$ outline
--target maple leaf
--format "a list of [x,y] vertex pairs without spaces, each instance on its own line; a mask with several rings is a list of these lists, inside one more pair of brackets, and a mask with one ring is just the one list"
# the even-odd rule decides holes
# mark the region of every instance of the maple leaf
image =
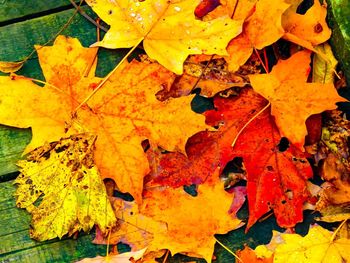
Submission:
[[237,256],[241,259],[241,262],[258,263],[272,263],[273,261],[273,256],[267,257],[260,257],[256,255],[255,251],[250,248],[246,246],[245,245],[244,249],[237,252]]
[[[236,71],[239,67],[245,63],[252,53],[254,48],[261,49],[275,42],[284,35],[284,30],[282,26],[282,14],[290,5],[283,0],[261,0],[254,3],[254,1],[247,1],[243,3],[251,8],[246,7],[248,11],[244,12],[248,16],[244,25],[242,34],[231,40],[227,48],[227,50],[230,56],[225,58],[229,65],[229,69],[232,71]],[[255,4],[255,10],[251,16],[249,10],[253,8]],[[275,8],[271,8],[272,5]]]
[[[93,77],[96,64],[92,67],[89,77],[84,77],[85,70],[93,61],[96,50],[82,47],[77,39],[66,38],[61,36],[57,38],[53,47],[43,47],[38,50],[39,58],[47,84],[42,88],[21,77],[0,77],[1,88],[0,122],[4,124],[23,128],[32,127],[33,137],[27,151],[43,144],[48,141],[54,141],[66,136],[66,128],[70,127],[70,133],[83,132],[89,132],[97,135],[95,154],[95,162],[103,178],[113,178],[122,192],[130,192],[140,203],[144,175],[148,173],[149,169],[146,156],[141,145],[142,141],[148,138],[152,143],[170,151],[178,150],[184,152],[185,145],[187,138],[199,131],[208,128],[204,123],[205,117],[192,111],[190,105],[193,96],[184,97],[163,102],[157,101],[155,94],[174,79],[175,75],[156,63],[142,63],[134,61],[129,64],[125,63],[110,78],[103,88],[89,102],[87,106],[82,108],[72,117],[76,107],[89,95],[100,79]],[[62,54],[66,55],[62,60]]]
[[147,248],[146,248],[133,252],[126,252],[121,254],[113,255],[110,254],[105,257],[99,256],[98,256],[94,258],[86,258],[75,263],[87,263],[91,262],[100,263],[106,262],[105,263],[111,262],[120,263],[132,263],[142,258]]
[[310,227],[309,233],[303,237],[297,234],[280,234],[279,237],[275,234],[274,235],[283,240],[283,243],[277,244],[274,253],[274,262],[278,263],[301,262],[331,262],[338,263],[350,261],[350,256],[349,252],[350,246],[350,239],[341,238],[335,240],[331,232],[319,226]]
[[284,38],[290,41],[312,50],[314,46],[318,45],[328,40],[331,35],[331,31],[327,24],[326,20],[327,10],[326,6],[321,5],[319,0],[313,1],[313,6],[308,9],[305,14],[297,14],[297,6],[299,5],[294,4],[283,14],[282,21],[282,25],[286,33],[285,32]]
[[[175,98],[188,95],[196,88],[200,88],[200,95],[207,97],[212,97],[216,94],[232,87],[243,87],[248,83],[243,77],[228,71],[224,60],[220,59],[217,60],[209,58],[205,55],[197,55],[189,58],[187,63],[184,66],[184,74],[177,76],[175,80],[169,89],[165,89],[158,93],[157,97],[161,100],[171,97]],[[205,67],[199,63],[204,62],[200,60],[202,59],[208,63]]]
[[149,251],[157,251],[163,249],[169,249],[171,254],[182,253],[194,256],[199,256],[205,258],[207,262],[211,262],[214,249],[215,241],[214,234],[223,234],[240,226],[241,222],[232,215],[228,213],[234,196],[224,190],[223,183],[218,179],[212,184],[204,184],[200,185],[196,196],[192,196],[188,194],[182,189],[167,188],[163,189],[159,188],[155,188],[145,191],[145,197],[139,211],[135,205],[125,210],[119,208],[115,213],[120,220],[120,228],[115,232],[111,233],[110,240],[114,243],[122,242],[130,244],[136,249],[140,246],[147,245]]
[[233,150],[237,156],[242,156],[247,172],[247,188],[249,211],[249,219],[247,225],[247,230],[264,214],[273,209],[278,223],[282,227],[292,227],[303,219],[303,205],[308,197],[308,192],[306,186],[306,180],[312,176],[312,170],[310,165],[306,159],[304,154],[297,149],[291,143],[287,149],[280,149],[281,138],[272,117],[269,113],[265,112],[260,115],[251,123],[247,127],[242,133],[238,139]]
[[194,11],[200,0],[193,1],[179,0],[166,0],[136,1],[130,0],[126,1],[88,0],[87,2],[93,9],[107,24],[111,25],[110,29],[106,34],[103,40],[95,45],[111,48],[124,48],[136,46],[143,40],[143,45],[148,56],[156,60],[164,66],[177,74],[182,74],[183,70],[183,63],[189,54],[210,54],[227,55],[226,48],[227,44],[230,40],[241,32],[242,21],[235,21],[226,16],[211,21],[203,22],[195,18]]
[[235,155],[232,149],[232,143],[236,135],[249,119],[253,117],[256,112],[263,107],[266,102],[262,97],[250,89],[243,89],[238,97],[231,97],[227,99],[220,97],[215,97],[214,102],[215,110],[205,112],[208,124],[214,126],[220,126],[219,130],[215,132],[202,132],[191,137],[188,141],[186,148],[187,156],[180,153],[169,153],[165,154],[153,153],[149,153],[149,160],[151,164],[151,172],[149,180],[153,179],[152,183],[165,185],[169,185],[173,187],[178,187],[182,185],[186,185],[202,183],[208,179],[212,179],[218,168],[222,171],[228,162],[232,160]]
[[[96,137],[91,135],[81,134],[39,147],[30,153],[27,159],[17,162],[21,173],[14,182],[19,185],[16,194],[16,204],[18,207],[25,208],[32,214],[32,228],[30,231],[31,237],[41,241],[61,237],[66,234],[72,235],[74,233],[81,230],[88,231],[92,228],[94,224],[98,224],[100,229],[105,233],[109,229],[111,229],[116,222],[115,216],[107,197],[104,185],[94,164],[93,157],[93,144]],[[35,203],[41,198],[39,206]]]
[[310,115],[320,113],[324,111],[336,108],[336,102],[347,101],[338,95],[333,83],[320,84],[322,83],[306,83],[310,68],[310,52],[304,50],[296,53],[286,60],[279,60],[272,70],[270,74],[249,75],[253,89],[270,101],[272,106],[271,109],[274,116],[281,135],[286,137],[296,146],[301,149],[303,148],[305,137],[307,133],[305,122]]

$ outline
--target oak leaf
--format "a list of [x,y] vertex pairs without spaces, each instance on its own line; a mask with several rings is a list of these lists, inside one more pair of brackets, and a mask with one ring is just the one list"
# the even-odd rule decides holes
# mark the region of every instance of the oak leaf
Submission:
[[[82,47],[77,39],[58,37],[53,47],[43,47],[38,50],[39,58],[47,84],[43,88],[22,77],[0,77],[1,88],[0,123],[23,128],[32,127],[33,139],[27,150],[32,149],[43,144],[48,141],[56,141],[63,137],[67,136],[66,129],[70,128],[70,133],[87,132],[97,135],[95,154],[95,162],[103,178],[111,178],[115,181],[122,192],[130,192],[137,201],[141,201],[141,194],[143,186],[143,177],[148,173],[149,169],[146,156],[141,145],[142,140],[148,139],[154,144],[170,151],[178,150],[184,152],[185,144],[188,137],[208,127],[204,124],[204,116],[195,113],[191,110],[190,105],[193,96],[184,97],[163,102],[157,101],[155,94],[175,78],[174,74],[156,63],[142,63],[135,61],[123,65],[110,78],[103,88],[89,101],[87,105],[74,114],[76,107],[89,95],[100,79],[93,77],[96,63],[92,66],[89,77],[84,77],[86,68],[92,63],[97,50]],[[66,55],[63,60],[62,54]]]
[[336,102],[347,101],[338,95],[337,91],[332,83],[320,84],[322,83],[306,83],[310,69],[310,54],[307,50],[296,53],[286,60],[279,60],[270,73],[268,74],[251,75],[249,76],[253,89],[259,93],[271,102],[272,115],[274,116],[281,135],[286,137],[296,146],[301,149],[303,148],[305,137],[307,133],[305,122],[310,115],[320,113],[324,111],[336,108]]
[[71,235],[77,231],[83,230],[87,233],[96,223],[104,233],[111,229],[116,222],[115,216],[106,194],[106,190],[93,160],[93,145],[96,137],[88,134],[83,134],[79,135],[75,135],[65,139],[45,145],[36,149],[29,154],[26,160],[22,160],[18,162],[21,173],[14,182],[19,186],[16,192],[16,204],[18,207],[25,208],[32,214],[32,220],[30,233],[31,237],[41,241],[61,237],[66,234]]
[[283,142],[272,117],[267,111],[260,115],[251,123],[247,127],[242,133],[238,139],[233,150],[236,155],[243,157],[243,161],[247,171],[247,189],[249,212],[249,219],[247,225],[248,230],[259,218],[272,209],[276,217],[278,224],[282,227],[292,227],[297,223],[303,221],[303,205],[308,197],[308,192],[306,182],[308,178],[312,177],[312,169],[304,154],[297,149],[294,145],[289,144],[283,146]]
[[131,0],[126,1],[88,0],[87,2],[93,9],[107,24],[111,25],[110,29],[106,34],[103,40],[95,45],[111,48],[124,48],[136,46],[143,40],[143,45],[145,50],[149,57],[156,60],[164,66],[177,74],[182,74],[183,70],[183,63],[189,54],[210,54],[227,55],[226,48],[227,44],[230,40],[241,32],[242,21],[233,21],[228,16],[205,22],[196,19],[194,13],[196,7],[200,1],[172,0],[135,1]]

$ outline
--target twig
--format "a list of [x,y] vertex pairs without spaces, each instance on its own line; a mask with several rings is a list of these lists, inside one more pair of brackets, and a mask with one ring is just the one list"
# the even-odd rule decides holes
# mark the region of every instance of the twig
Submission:
[[168,249],[165,255],[165,257],[162,262],[162,263],[166,263],[167,259],[169,255],[169,251]]
[[256,48],[254,46],[254,49],[253,47],[254,51],[256,54],[260,62],[266,73],[268,73],[268,69],[266,67],[259,54]]
[[75,7],[78,12],[90,22],[96,26],[98,28],[104,31],[105,32],[109,31],[108,30],[108,29],[97,23],[96,22],[93,18],[92,18],[84,11],[80,8],[80,3],[79,6],[72,0],[69,0],[71,4]]
[[237,254],[236,254],[232,251],[226,246],[217,239],[214,237],[214,238],[218,244],[219,244],[226,250],[231,254],[239,261],[243,263],[244,263],[241,258],[239,258]]
[[345,219],[338,227],[334,232],[331,238],[330,242],[333,242],[337,234],[342,227],[347,221],[349,219]]

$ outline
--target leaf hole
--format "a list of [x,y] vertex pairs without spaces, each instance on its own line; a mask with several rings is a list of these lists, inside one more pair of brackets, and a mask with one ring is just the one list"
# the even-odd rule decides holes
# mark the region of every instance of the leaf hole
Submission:
[[314,0],[305,0],[301,2],[298,7],[296,11],[299,14],[304,15],[310,7],[312,7],[314,3]]
[[286,151],[289,147],[290,144],[288,139],[286,137],[282,137],[278,145],[278,149],[281,153],[282,152]]
[[117,190],[114,190],[113,192],[113,196],[121,199],[125,201],[130,202],[134,201],[134,200],[133,196],[129,193],[123,193]]
[[185,185],[183,188],[186,193],[194,197],[196,197],[198,194],[197,189],[197,185],[193,184],[188,186]]
[[272,172],[274,171],[274,168],[273,167],[269,165],[270,166],[266,166],[267,171]]

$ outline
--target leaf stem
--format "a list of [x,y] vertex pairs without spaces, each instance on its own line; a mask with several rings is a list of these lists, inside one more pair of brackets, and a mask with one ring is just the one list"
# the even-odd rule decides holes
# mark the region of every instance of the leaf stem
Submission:
[[349,219],[345,219],[338,227],[334,232],[331,238],[330,242],[333,242],[337,234],[342,227],[347,221]]
[[129,51],[116,66],[99,84],[84,100],[84,101],[80,103],[73,112],[72,115],[74,116],[78,110],[92,98],[101,88],[107,81],[116,71],[137,47],[143,40],[143,37],[136,45],[132,47]]
[[271,104],[270,101],[267,105],[256,114],[246,123],[245,124],[240,130],[235,137],[231,145],[233,148],[236,143],[238,138],[245,128],[255,119],[268,108]]
[[81,8],[81,4],[77,5],[73,0],[69,0],[70,2],[76,9],[80,14],[90,22],[96,26],[98,28],[104,31],[105,32],[106,32],[108,31],[109,30],[98,23],[92,18],[84,11]]
[[266,73],[268,73],[268,70],[265,65],[261,57],[260,56],[260,55],[256,48],[254,46],[254,51],[256,54],[260,62]]
[[214,238],[218,244],[219,244],[226,250],[231,254],[239,261],[243,263],[244,263],[241,258],[239,258],[237,254],[236,254],[232,251],[226,246],[217,239],[214,237]]
[[169,251],[168,249],[165,255],[165,257],[162,262],[162,263],[166,263],[167,260],[169,255]]

